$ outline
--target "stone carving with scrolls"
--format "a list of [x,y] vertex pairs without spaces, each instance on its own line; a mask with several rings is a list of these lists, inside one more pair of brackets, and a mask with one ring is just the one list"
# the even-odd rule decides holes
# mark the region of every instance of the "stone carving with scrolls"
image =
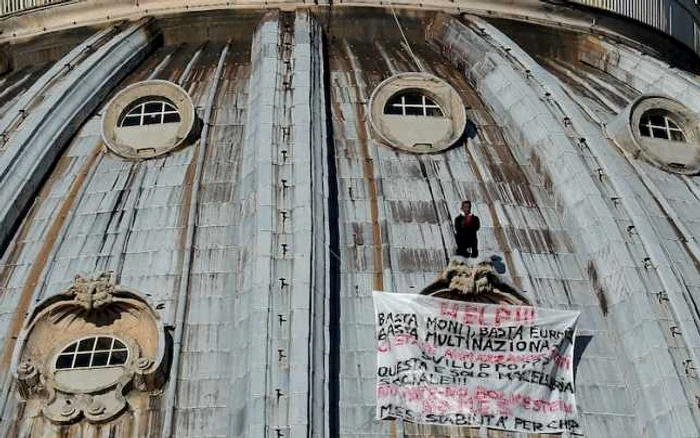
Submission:
[[487,259],[474,265],[469,265],[464,257],[455,256],[451,258],[447,267],[439,275],[435,281],[423,289],[420,294],[463,301],[486,303],[520,305],[530,305],[529,300],[513,286],[502,280],[495,269],[492,261]]
[[[85,421],[96,423],[110,421],[129,409],[131,402],[145,403],[150,394],[159,392],[166,380],[168,364],[168,346],[163,323],[157,311],[141,294],[114,283],[110,272],[102,272],[95,275],[76,275],[72,284],[61,293],[48,297],[34,308],[27,318],[18,338],[12,361],[12,369],[19,395],[27,402],[27,409],[55,424],[64,424]],[[83,339],[94,339],[96,352],[97,339],[118,339],[125,356],[124,361],[93,366],[92,354],[89,365],[75,366],[76,358],[70,367],[59,367],[56,359],[67,351],[76,351],[76,357],[81,354],[77,346],[72,350],[67,348]]]
[[73,297],[76,303],[82,306],[88,311],[101,308],[112,302],[112,298],[114,291],[114,286],[111,282],[111,273],[105,272],[93,277],[85,277],[79,274],[75,276],[74,283],[66,290],[66,294]]

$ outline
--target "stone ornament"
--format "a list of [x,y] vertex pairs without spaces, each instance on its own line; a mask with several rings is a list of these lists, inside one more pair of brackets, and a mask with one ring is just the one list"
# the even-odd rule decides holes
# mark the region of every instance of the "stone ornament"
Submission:
[[44,416],[52,422],[58,424],[64,424],[79,421],[83,418],[92,423],[98,423],[108,421],[117,416],[125,410],[127,406],[127,402],[123,394],[124,386],[120,383],[114,390],[103,393],[91,394],[67,394],[60,391],[51,391],[47,404],[43,409]]
[[103,273],[95,277],[84,277],[81,275],[75,275],[74,283],[65,293],[74,298],[75,302],[83,307],[88,311],[100,308],[112,302],[112,296],[114,292],[114,285],[110,282],[111,273]]
[[421,291],[421,295],[426,295],[463,301],[486,303],[518,305],[531,305],[527,298],[513,286],[502,280],[495,268],[492,259],[485,259],[473,265],[469,265],[469,259],[458,256],[452,256],[446,269],[441,272],[436,280]]
[[28,398],[35,394],[39,394],[43,387],[41,384],[39,372],[36,367],[32,364],[30,360],[25,360],[17,367],[17,382],[18,390],[24,398]]
[[[160,390],[167,379],[168,354],[164,326],[157,312],[142,295],[114,283],[111,273],[104,272],[93,275],[76,275],[72,284],[62,293],[47,298],[36,306],[27,318],[18,338],[13,356],[12,371],[20,397],[42,412],[45,418],[56,425],[85,421],[96,423],[110,421],[129,409],[130,403],[143,404],[151,394]],[[119,360],[112,360],[115,354],[119,354]]]

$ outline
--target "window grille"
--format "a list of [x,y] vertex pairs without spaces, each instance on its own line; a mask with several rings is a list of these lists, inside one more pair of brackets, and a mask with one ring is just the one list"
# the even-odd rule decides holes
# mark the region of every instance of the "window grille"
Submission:
[[434,100],[419,92],[413,91],[395,94],[387,102],[384,108],[384,114],[437,117],[442,117],[443,113],[439,105],[436,104]]
[[639,128],[641,136],[681,142],[686,142],[686,138],[684,132],[674,120],[667,115],[651,112],[647,112],[641,116]]
[[176,107],[170,103],[163,100],[149,100],[135,105],[122,117],[118,127],[141,126],[163,124],[180,122],[180,115]]
[[97,368],[104,367],[122,365],[126,363],[128,356],[128,350],[124,343],[117,339],[112,337],[90,337],[73,342],[61,351],[56,360],[56,370]]

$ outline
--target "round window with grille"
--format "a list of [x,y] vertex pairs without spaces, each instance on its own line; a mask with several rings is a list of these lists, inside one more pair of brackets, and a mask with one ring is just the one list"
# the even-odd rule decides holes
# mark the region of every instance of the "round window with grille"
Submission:
[[639,124],[639,129],[641,136],[650,138],[682,142],[686,142],[686,136],[683,130],[670,112],[658,108],[646,111],[641,117]]
[[159,156],[169,152],[185,143],[187,139],[192,137],[196,119],[193,103],[185,90],[173,83],[161,80],[150,80],[131,85],[120,92],[109,102],[103,118],[102,131],[104,142],[111,151],[125,158],[138,160]]
[[79,340],[72,343],[63,349],[56,359],[55,366],[55,370],[70,369],[84,369],[123,365],[127,362],[129,350],[123,342],[116,338],[108,336],[96,336]]
[[112,386],[123,379],[129,372],[130,352],[133,348],[133,344],[113,336],[100,334],[100,335],[89,336],[73,341],[64,347],[54,356],[53,369],[54,379],[58,387],[68,392],[77,392],[86,393],[99,391]]
[[629,152],[635,157],[643,158],[665,171],[682,174],[697,174],[700,170],[700,132],[696,114],[678,101],[661,95],[648,95],[640,97],[629,105],[606,129],[610,137],[621,147]]
[[429,96],[419,90],[410,90],[397,93],[390,98],[386,103],[384,109],[384,115],[391,115],[425,117],[436,117],[440,118],[444,117],[441,107]]
[[169,99],[159,96],[148,96],[137,100],[124,110],[122,115],[119,119],[118,126],[120,128],[154,125],[172,124],[182,122],[178,108]]
[[389,78],[383,82],[374,90],[370,102],[370,120],[374,131],[383,143],[402,150],[417,153],[439,152],[448,148],[458,141],[464,131],[466,123],[466,113],[460,96],[448,83],[433,75],[424,73],[404,73]]

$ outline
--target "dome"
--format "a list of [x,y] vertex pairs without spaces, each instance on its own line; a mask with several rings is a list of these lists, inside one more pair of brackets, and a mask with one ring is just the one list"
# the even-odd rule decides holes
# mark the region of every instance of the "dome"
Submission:
[[[696,22],[697,6],[670,28],[649,11],[628,18],[624,9],[609,11],[594,2],[477,1],[379,2],[57,1],[19,2],[0,0],[0,244],[0,333],[3,355],[0,436],[231,437],[551,437],[535,427],[518,434],[479,424],[468,429],[375,419],[376,347],[372,292],[459,295],[449,285],[453,276],[462,276],[473,291],[479,278],[495,282],[487,300],[580,312],[574,359],[577,417],[575,430],[588,437],[677,437],[700,435],[698,366],[700,278],[700,156],[698,60],[694,41],[679,25]],[[457,247],[453,225],[464,199],[480,219],[477,262],[445,271]],[[683,15],[682,0],[672,0],[675,17]]]

